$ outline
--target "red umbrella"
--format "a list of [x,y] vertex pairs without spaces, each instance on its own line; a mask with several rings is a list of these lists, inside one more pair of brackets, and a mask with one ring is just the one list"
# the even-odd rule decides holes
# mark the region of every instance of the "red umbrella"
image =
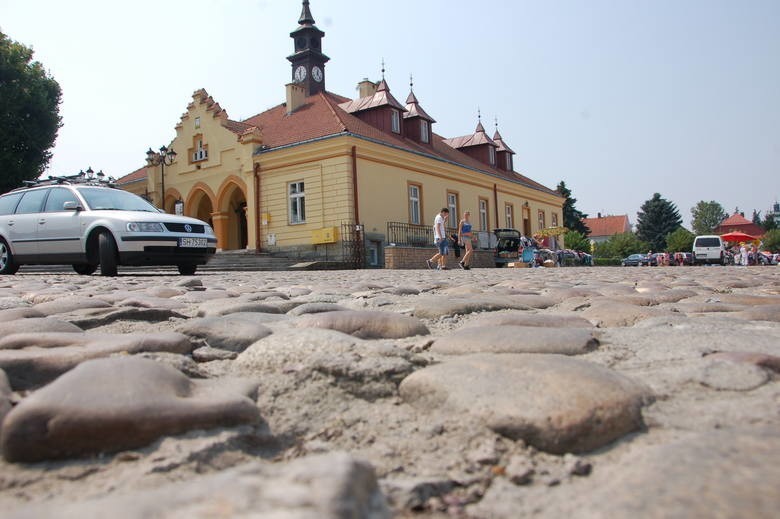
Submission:
[[733,231],[728,233],[721,235],[722,241],[733,242],[747,242],[756,240],[757,238],[742,232],[737,231]]

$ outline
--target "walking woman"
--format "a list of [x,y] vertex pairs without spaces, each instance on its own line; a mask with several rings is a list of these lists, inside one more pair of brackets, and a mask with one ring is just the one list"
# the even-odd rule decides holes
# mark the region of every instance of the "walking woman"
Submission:
[[462,269],[469,270],[473,253],[472,232],[472,225],[470,221],[470,211],[465,211],[463,217],[460,221],[458,227],[458,241],[462,244],[466,251],[462,259],[459,263],[459,265]]

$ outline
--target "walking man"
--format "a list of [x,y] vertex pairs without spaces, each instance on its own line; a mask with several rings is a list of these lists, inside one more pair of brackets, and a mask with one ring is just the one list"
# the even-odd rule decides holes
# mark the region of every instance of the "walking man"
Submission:
[[448,253],[448,240],[446,236],[446,222],[449,215],[449,209],[445,207],[441,209],[440,213],[436,216],[433,227],[434,235],[434,242],[439,251],[432,257],[425,261],[429,269],[446,270],[446,257]]

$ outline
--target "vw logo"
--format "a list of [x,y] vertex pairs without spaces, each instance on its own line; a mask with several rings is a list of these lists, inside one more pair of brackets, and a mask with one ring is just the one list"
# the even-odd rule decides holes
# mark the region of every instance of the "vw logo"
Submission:
[[192,233],[192,226],[189,224],[185,224],[184,228],[186,232],[190,233],[191,231]]

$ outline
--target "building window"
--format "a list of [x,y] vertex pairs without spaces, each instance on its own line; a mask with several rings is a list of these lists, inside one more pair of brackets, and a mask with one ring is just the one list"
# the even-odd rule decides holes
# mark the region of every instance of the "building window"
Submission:
[[488,201],[485,199],[479,199],[479,212],[480,230],[487,231],[489,226],[488,221]]
[[490,165],[495,165],[496,163],[496,152],[494,147],[489,145],[488,150],[489,148],[489,161]]
[[409,202],[409,222],[412,224],[421,224],[421,186],[415,184],[411,184],[408,186]]
[[505,204],[505,218],[506,228],[510,229],[514,229],[514,212],[512,204]]
[[447,206],[450,212],[449,222],[459,222],[458,201],[458,194],[453,192],[447,192]]
[[428,121],[424,120],[421,120],[420,123],[421,141],[425,143],[429,143],[430,140],[429,135],[429,125]]
[[546,226],[545,221],[545,214],[543,210],[539,210],[538,213],[538,218],[539,230],[543,230]]
[[396,133],[400,133],[400,112],[396,109],[391,109],[391,126],[392,132]]
[[296,224],[305,223],[305,200],[304,181],[289,183],[290,218],[290,224]]
[[511,153],[506,153],[506,169],[509,171],[513,171],[512,157]]
[[192,162],[197,162],[206,160],[208,157],[208,146],[204,144],[202,137],[199,135],[195,137],[194,143],[194,147],[190,149],[192,152]]
[[557,227],[558,225],[558,214],[556,213],[552,213],[551,216],[551,223],[552,227]]
[[200,128],[201,124],[201,119],[200,117],[196,117],[194,121],[194,125],[196,129]]

